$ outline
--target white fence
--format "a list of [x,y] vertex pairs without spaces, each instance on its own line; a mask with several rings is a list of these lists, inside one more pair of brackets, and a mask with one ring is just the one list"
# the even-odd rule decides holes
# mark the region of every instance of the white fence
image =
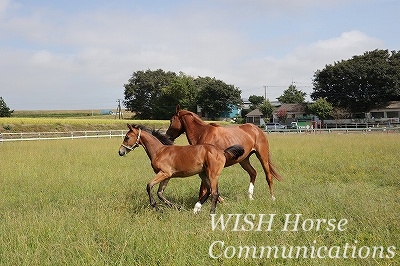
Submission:
[[15,141],[43,140],[52,140],[69,139],[92,138],[103,138],[122,137],[126,135],[127,130],[106,130],[102,131],[81,131],[59,132],[41,132],[19,133],[0,133],[0,142]]
[[312,134],[319,133],[352,133],[350,132],[358,133],[356,132],[363,133],[374,133],[372,132],[379,133],[400,133],[400,127],[371,127],[367,128],[331,128],[305,129],[272,129],[265,130],[265,132],[272,133],[272,132],[291,133],[314,133]]
[[[17,141],[44,140],[78,139],[85,138],[103,138],[122,137],[126,135],[127,130],[104,130],[102,131],[81,131],[59,132],[41,132],[19,133],[0,133],[0,142]],[[270,133],[274,132],[281,133],[308,133],[312,134],[325,133],[352,133],[350,132],[367,133],[377,132],[386,133],[400,133],[400,127],[380,128],[377,127],[373,128],[341,128],[319,129],[277,129],[267,130],[264,132]]]

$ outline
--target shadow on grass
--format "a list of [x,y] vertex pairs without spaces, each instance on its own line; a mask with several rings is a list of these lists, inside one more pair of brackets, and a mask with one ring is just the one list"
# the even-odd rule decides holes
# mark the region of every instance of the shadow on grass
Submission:
[[[179,196],[175,195],[165,195],[168,200],[174,204],[171,207],[164,203],[155,195],[154,196],[156,202],[156,206],[154,207],[150,205],[149,200],[147,196],[138,196],[132,193],[126,193],[125,195],[124,207],[131,215],[146,212],[149,210],[153,210],[158,212],[162,212],[166,210],[188,211],[192,211],[194,206],[198,199],[199,198],[195,196],[183,195]],[[207,203],[204,204],[207,205]]]

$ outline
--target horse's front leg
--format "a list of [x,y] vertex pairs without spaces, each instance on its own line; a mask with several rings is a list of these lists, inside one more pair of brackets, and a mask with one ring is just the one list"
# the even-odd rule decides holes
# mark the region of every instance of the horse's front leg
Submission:
[[159,199],[161,200],[170,207],[174,206],[173,205],[171,202],[164,197],[163,193],[170,179],[171,178],[169,178],[164,180],[160,183],[157,194]]
[[150,181],[147,185],[147,191],[149,198],[150,204],[151,206],[156,207],[156,202],[153,197],[151,191],[153,186],[161,182],[166,179],[169,179],[169,176],[163,172],[161,171],[159,172],[158,172],[151,182]]

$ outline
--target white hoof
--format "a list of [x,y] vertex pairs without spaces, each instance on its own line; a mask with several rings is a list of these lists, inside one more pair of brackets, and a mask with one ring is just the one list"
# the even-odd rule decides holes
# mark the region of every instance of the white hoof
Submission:
[[195,214],[196,214],[201,210],[202,204],[199,202],[197,202],[194,207],[193,212]]
[[272,200],[275,201],[276,200],[275,196],[272,196]]
[[249,193],[249,200],[254,200],[253,195]]

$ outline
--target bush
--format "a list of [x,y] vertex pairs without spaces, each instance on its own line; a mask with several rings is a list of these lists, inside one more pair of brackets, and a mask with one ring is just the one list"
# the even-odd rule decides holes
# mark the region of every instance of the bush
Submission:
[[13,110],[10,110],[10,109],[7,105],[2,97],[0,97],[0,117],[10,117],[13,112]]

